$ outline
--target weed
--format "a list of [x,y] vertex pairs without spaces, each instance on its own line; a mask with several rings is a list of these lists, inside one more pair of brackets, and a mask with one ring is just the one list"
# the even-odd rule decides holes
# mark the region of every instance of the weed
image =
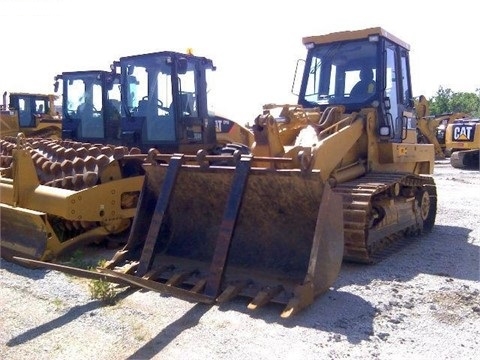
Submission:
[[92,299],[97,299],[109,305],[115,304],[115,298],[117,293],[113,284],[105,280],[101,279],[93,279],[89,284],[89,288]]
[[55,306],[57,310],[61,308],[63,305],[63,301],[61,299],[57,298],[56,297],[53,301],[53,305]]

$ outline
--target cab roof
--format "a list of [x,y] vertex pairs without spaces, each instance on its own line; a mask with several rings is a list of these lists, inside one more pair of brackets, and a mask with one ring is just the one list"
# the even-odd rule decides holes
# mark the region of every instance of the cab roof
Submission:
[[309,36],[302,39],[304,45],[311,43],[316,44],[324,44],[337,42],[342,41],[365,39],[372,35],[378,35],[384,37],[401,46],[410,51],[410,45],[403,41],[398,38],[384,29],[380,27],[373,27],[359,30],[347,31],[334,32],[327,34],[315,36]]

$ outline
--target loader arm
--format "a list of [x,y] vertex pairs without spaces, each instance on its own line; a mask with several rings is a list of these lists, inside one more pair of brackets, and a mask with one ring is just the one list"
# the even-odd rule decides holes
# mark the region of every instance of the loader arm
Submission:
[[[348,164],[342,164],[342,160],[364,133],[364,121],[362,117],[357,117],[355,113],[324,130],[320,134],[320,139],[322,134],[323,133],[327,134],[332,131],[332,133],[318,142],[314,151],[317,154],[314,161],[313,168],[317,169],[321,169],[320,175],[323,181],[327,181],[327,180],[335,169],[343,165],[350,165]],[[345,124],[351,121],[351,124],[346,125]],[[344,127],[340,126],[345,125]]]
[[430,143],[434,145],[435,155],[436,159],[445,159],[445,155],[436,135],[436,131],[438,127],[444,118],[443,117],[436,119],[431,119],[423,118],[417,119],[417,128],[421,133],[428,141]]

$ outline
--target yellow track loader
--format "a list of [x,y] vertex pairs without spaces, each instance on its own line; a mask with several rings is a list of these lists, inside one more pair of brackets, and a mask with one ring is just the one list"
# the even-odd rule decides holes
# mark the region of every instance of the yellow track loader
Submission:
[[308,53],[302,71],[297,104],[281,106],[280,116],[273,116],[274,105],[269,106],[256,118],[252,128],[254,140],[247,154],[235,150],[226,165],[215,156],[201,150],[195,155],[176,153],[165,154],[153,149],[143,164],[145,178],[137,210],[126,245],[98,272],[84,271],[55,264],[45,265],[55,269],[158,291],[199,302],[222,303],[240,295],[249,298],[248,308],[255,309],[270,302],[285,304],[281,317],[290,317],[310,304],[334,284],[344,260],[366,263],[376,262],[388,245],[401,237],[429,232],[435,223],[437,195],[433,179],[434,145],[417,143],[417,130],[409,69],[409,46],[380,27],[303,38]]

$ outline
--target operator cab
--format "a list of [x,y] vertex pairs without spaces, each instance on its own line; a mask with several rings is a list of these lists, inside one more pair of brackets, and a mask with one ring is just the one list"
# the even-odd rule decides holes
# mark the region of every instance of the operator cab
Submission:
[[122,93],[122,137],[124,144],[141,147],[144,152],[153,147],[163,151],[173,152],[178,151],[193,153],[200,149],[207,149],[216,147],[215,118],[209,115],[207,100],[207,77],[215,68],[211,60],[187,54],[167,51],[123,57],[113,65],[120,68]]
[[62,125],[62,138],[78,141],[93,142],[108,142],[117,145],[120,141],[120,134],[119,130],[120,122],[120,96],[119,77],[114,73],[101,70],[90,70],[86,71],[65,72],[55,77],[55,91],[59,91],[59,81],[62,80],[62,92],[63,96],[62,105],[63,116]]
[[48,95],[24,93],[10,93],[10,100],[8,109],[17,111],[18,115],[20,129],[27,128],[33,128],[37,126],[39,121],[41,121],[43,117],[49,114],[51,103]]
[[303,42],[308,50],[298,97],[298,103],[305,107],[319,107],[322,111],[331,106],[344,106],[347,113],[358,112],[365,108],[372,107],[377,109],[380,121],[378,132],[384,140],[399,142],[404,141],[412,129],[417,129],[413,116],[413,99],[411,87],[409,60],[409,45],[391,35],[381,28],[372,28],[363,30],[342,32],[304,38]]

